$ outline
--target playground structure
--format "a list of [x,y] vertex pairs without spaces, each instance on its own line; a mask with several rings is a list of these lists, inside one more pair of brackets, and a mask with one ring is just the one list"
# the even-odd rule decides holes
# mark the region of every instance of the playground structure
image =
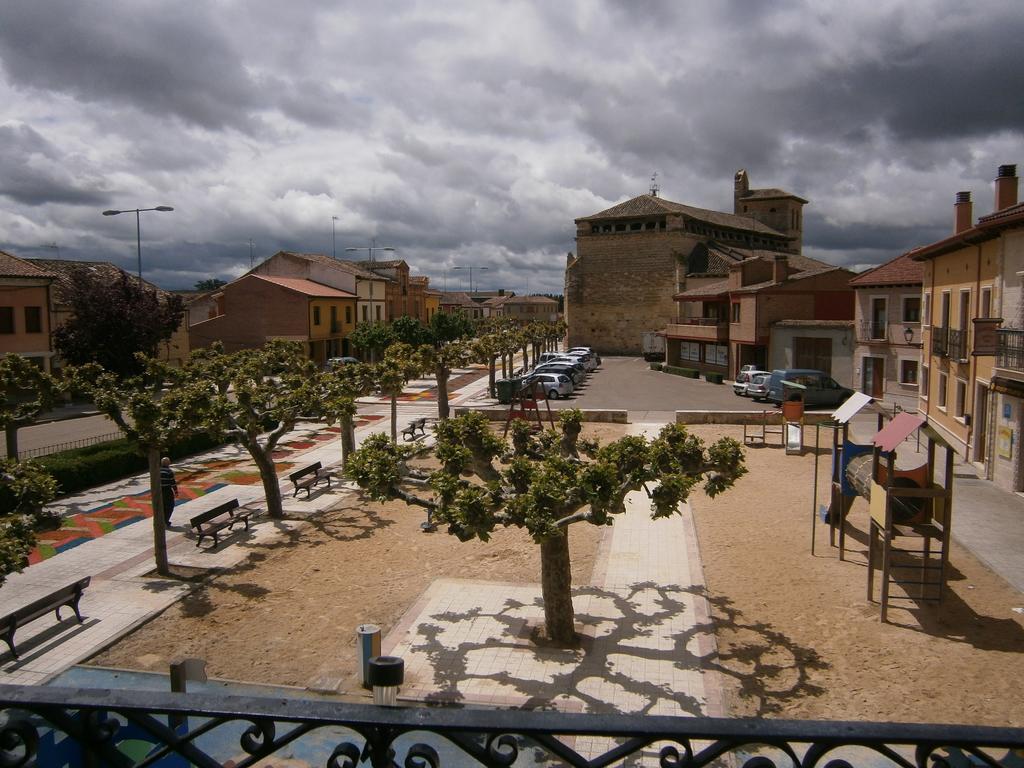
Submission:
[[[883,427],[886,414],[874,405],[878,416],[877,431],[870,445],[856,444],[849,439],[849,420],[872,401],[868,396],[857,393],[833,414],[833,423],[819,425],[816,435],[816,449],[821,428],[832,429],[832,465],[830,502],[827,508],[817,510],[817,454],[815,458],[814,517],[811,546],[814,553],[814,525],[819,514],[830,527],[830,544],[835,547],[835,533],[838,528],[840,560],[844,560],[846,517],[856,497],[864,498],[869,505],[867,596],[870,603],[875,601],[875,572],[879,571],[881,620],[887,621],[889,601],[898,597],[923,602],[941,602],[947,577],[952,509],[953,450],[920,416],[899,412]],[[915,432],[924,435],[927,441],[926,460],[922,465],[909,469],[896,469],[897,448]],[[942,473],[936,472],[936,448],[946,450]],[[905,595],[893,596],[892,585],[900,587]]]
[[542,400],[545,405],[548,423],[554,430],[554,420],[552,411],[541,383],[529,376],[520,379],[514,380],[506,419],[503,433],[503,437],[507,435],[513,420],[523,420],[532,423],[533,428],[537,431],[542,431],[544,426],[538,402]]
[[780,412],[764,410],[760,413],[762,417],[759,424],[744,424],[744,444],[752,444],[759,441],[766,446],[770,438],[774,439],[775,434],[779,436],[780,443],[785,449],[787,455],[798,455],[803,453],[804,399],[805,386],[796,382],[783,381],[783,399]]

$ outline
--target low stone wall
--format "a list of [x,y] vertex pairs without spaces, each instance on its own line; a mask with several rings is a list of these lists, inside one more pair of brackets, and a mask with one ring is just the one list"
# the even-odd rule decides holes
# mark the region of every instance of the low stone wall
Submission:
[[[628,414],[626,410],[593,409],[581,409],[584,421],[600,423],[628,423]],[[456,417],[471,412],[483,413],[491,421],[503,421],[507,418],[508,408],[488,408],[454,407],[453,412]],[[546,420],[546,410],[541,408],[542,419]],[[557,420],[557,410],[552,409],[552,413]]]
[[[762,423],[766,412],[768,423],[781,423],[781,411],[767,408],[765,412],[755,411],[676,411],[676,424],[745,424],[754,425]],[[809,425],[827,422],[831,420],[831,412],[804,412],[803,423]]]

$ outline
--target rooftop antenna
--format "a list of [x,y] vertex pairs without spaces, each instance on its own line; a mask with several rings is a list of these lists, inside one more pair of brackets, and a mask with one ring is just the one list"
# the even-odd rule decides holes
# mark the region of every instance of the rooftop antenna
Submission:
[[250,260],[250,269],[252,269],[254,265],[254,256],[253,254],[254,242],[252,238],[248,239]]
[[657,170],[651,175],[650,196],[657,197],[660,190],[660,186],[659,186],[656,181],[658,174]]

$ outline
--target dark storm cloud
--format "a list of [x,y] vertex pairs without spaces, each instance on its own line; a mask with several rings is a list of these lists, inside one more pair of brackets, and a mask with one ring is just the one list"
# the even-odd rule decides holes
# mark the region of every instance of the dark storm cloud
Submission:
[[820,214],[809,212],[804,218],[805,243],[812,247],[830,251],[865,249],[884,251],[890,254],[887,258],[893,258],[913,248],[939,240],[951,234],[952,204],[949,211],[950,227],[927,223],[922,224],[888,225],[876,222],[856,221],[845,222],[841,225],[828,221]]
[[37,131],[24,124],[0,124],[0,146],[4,147],[0,155],[0,194],[26,206],[37,206],[49,203],[79,205],[100,205],[109,201],[109,195],[103,188],[105,183],[100,176],[83,167],[81,158],[67,157]]
[[260,95],[207,3],[195,2],[165,4],[133,3],[121,8],[109,3],[53,0],[6,4],[0,31],[0,58],[10,80],[20,86],[69,95],[83,102],[101,102],[177,118],[209,128],[231,126],[246,130],[250,113],[261,104]]

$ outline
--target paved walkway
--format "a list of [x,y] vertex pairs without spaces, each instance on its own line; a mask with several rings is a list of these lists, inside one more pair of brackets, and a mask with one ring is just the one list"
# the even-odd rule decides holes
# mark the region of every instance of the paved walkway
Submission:
[[[706,690],[700,659],[713,651],[713,630],[703,592],[702,572],[689,508],[681,517],[652,522],[648,497],[642,492],[627,496],[627,509],[605,533],[605,542],[591,584],[574,590],[575,615],[582,640],[580,649],[551,648],[531,642],[531,634],[544,623],[539,586],[449,579],[436,581],[383,642],[383,652],[406,659],[406,682],[401,695],[408,700],[513,707],[555,706],[565,711],[618,712],[675,715],[722,715],[719,692]],[[655,431],[659,425],[630,425],[635,435]]]

